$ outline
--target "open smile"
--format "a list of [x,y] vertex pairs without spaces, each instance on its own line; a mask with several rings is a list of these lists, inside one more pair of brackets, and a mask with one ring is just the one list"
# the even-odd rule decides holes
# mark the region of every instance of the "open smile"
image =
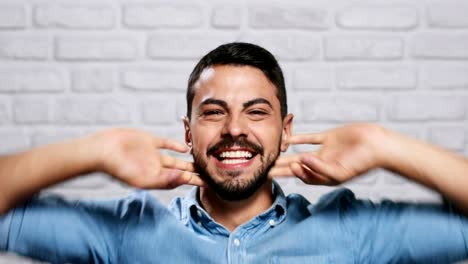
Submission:
[[222,149],[212,154],[215,158],[215,162],[216,166],[225,169],[236,169],[243,168],[247,167],[251,165],[255,157],[258,153],[252,150],[243,148],[231,148],[227,149]]

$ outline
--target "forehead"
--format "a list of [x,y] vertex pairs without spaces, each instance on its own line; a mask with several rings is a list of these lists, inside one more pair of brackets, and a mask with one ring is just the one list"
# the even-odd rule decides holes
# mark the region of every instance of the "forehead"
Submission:
[[195,83],[194,88],[195,95],[193,101],[193,105],[197,105],[209,98],[212,98],[226,101],[228,105],[241,104],[244,102],[257,98],[263,98],[268,100],[273,105],[279,106],[279,101],[276,95],[276,87],[269,80],[260,69],[254,67],[248,66],[221,65],[207,68],[200,74],[199,80]]

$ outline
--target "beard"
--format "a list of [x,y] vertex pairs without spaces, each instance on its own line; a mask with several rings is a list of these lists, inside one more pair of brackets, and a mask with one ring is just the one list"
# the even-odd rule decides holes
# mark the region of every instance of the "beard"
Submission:
[[246,199],[253,195],[267,180],[269,171],[273,166],[280,153],[280,143],[276,152],[265,155],[262,147],[246,140],[245,138],[240,138],[236,139],[230,138],[226,138],[208,149],[206,156],[208,156],[217,150],[222,147],[238,146],[245,147],[256,150],[259,156],[262,165],[254,172],[253,177],[244,180],[237,177],[243,172],[239,170],[231,171],[226,171],[226,174],[233,178],[223,181],[218,181],[207,171],[208,165],[202,154],[194,149],[193,150],[194,165],[196,170],[200,175],[200,176],[217,195],[223,199],[229,201],[238,201]]

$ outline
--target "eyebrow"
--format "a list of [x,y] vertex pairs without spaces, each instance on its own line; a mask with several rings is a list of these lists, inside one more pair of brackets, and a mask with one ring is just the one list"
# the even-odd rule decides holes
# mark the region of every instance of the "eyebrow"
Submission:
[[266,104],[271,108],[273,108],[271,103],[267,100],[263,98],[257,98],[248,101],[244,103],[243,104],[244,109],[256,104]]
[[[226,103],[227,102],[219,99],[209,98],[208,98],[201,103],[200,106],[209,105],[214,104],[212,105],[217,105],[225,109],[228,109],[228,104]],[[263,98],[256,98],[243,103],[243,107],[244,109],[254,105],[257,104],[265,104],[269,106],[271,108],[273,108],[271,103],[267,100]]]
[[228,109],[228,106],[226,102],[222,100],[211,98],[209,98],[205,100],[200,104],[200,106],[214,104],[214,105],[218,105],[224,108],[224,109]]

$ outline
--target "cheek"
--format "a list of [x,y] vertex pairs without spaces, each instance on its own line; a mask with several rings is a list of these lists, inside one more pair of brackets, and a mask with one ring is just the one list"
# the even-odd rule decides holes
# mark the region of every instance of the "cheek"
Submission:
[[214,126],[205,126],[199,125],[191,129],[192,133],[192,139],[193,145],[199,148],[206,148],[211,144],[216,143],[216,141],[219,137],[218,127]]

